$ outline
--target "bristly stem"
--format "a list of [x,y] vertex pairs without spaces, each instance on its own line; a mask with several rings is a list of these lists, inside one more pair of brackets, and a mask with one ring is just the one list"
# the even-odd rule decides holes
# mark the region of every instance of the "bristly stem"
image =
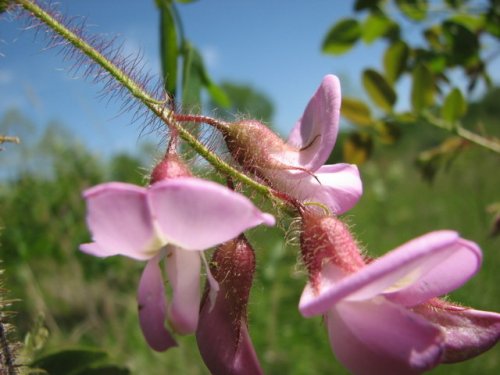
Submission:
[[130,92],[130,94],[146,106],[168,125],[176,130],[181,138],[186,142],[201,156],[219,171],[243,183],[276,202],[277,198],[273,193],[272,189],[255,181],[246,175],[242,173],[224,161],[216,154],[210,150],[194,136],[175,120],[175,114],[167,107],[166,102],[161,102],[146,92],[144,88],[131,78],[126,73],[88,43],[80,36],[67,28],[64,24],[55,18],[32,0],[14,0],[16,2],[35,17],[40,20],[53,31],[97,64]]

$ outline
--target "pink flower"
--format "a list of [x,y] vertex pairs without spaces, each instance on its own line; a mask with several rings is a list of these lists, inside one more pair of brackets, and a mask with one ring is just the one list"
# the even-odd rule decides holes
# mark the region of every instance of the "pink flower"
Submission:
[[208,283],[200,309],[200,318],[196,334],[197,341],[201,355],[211,373],[219,375],[227,374],[234,375],[258,375],[263,373],[249,335],[247,319],[247,306],[255,270],[255,256],[253,250],[245,237],[242,234],[239,238],[220,245],[214,253],[211,263],[211,271],[214,278],[219,283],[220,289],[213,304],[208,298],[211,287]]
[[478,311],[450,304],[434,298],[450,292],[461,286],[476,273],[480,266],[482,255],[476,244],[461,238],[454,231],[436,231],[412,240],[380,258],[375,260],[353,272],[347,271],[333,262],[326,263],[317,277],[307,285],[302,295],[299,306],[301,313],[307,317],[324,314],[332,348],[339,361],[353,374],[388,375],[419,374],[443,362],[461,361],[477,355],[492,347],[500,339],[500,314]]
[[[261,224],[274,225],[274,218],[270,215],[259,211],[247,198],[216,183],[190,177],[184,177],[160,181],[146,188],[124,183],[107,183],[96,186],[84,192],[87,205],[87,224],[92,234],[93,242],[79,246],[83,252],[100,257],[123,255],[134,259],[148,261],[141,278],[138,290],[139,315],[141,327],[148,344],[155,350],[161,351],[177,344],[164,326],[166,316],[173,330],[181,334],[194,333],[198,322],[200,298],[199,277],[203,250],[232,239],[247,229]],[[165,260],[165,270],[172,288],[172,300],[168,304],[165,295],[163,277],[159,264],[161,260]]]
[[304,202],[311,201],[319,202],[327,206],[336,214],[340,214],[353,207],[362,194],[362,186],[357,166],[348,164],[323,165],[327,160],[335,144],[339,128],[341,97],[340,84],[338,78],[332,75],[327,75],[309,102],[302,116],[295,125],[286,143],[266,126],[258,121],[243,121],[219,127],[233,158],[247,170],[255,174],[274,188]]

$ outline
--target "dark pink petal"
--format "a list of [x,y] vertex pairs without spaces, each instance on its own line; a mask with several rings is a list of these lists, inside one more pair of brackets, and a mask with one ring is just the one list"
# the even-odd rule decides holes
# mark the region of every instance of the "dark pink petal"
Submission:
[[[449,291],[463,284],[478,269],[478,256],[477,249],[468,242],[459,238],[457,233],[452,231],[435,231],[410,241],[369,264],[361,270],[346,277],[335,283],[331,283],[320,290],[319,294],[313,298],[309,295],[302,297],[299,307],[304,316],[310,316],[325,313],[329,308],[343,299],[356,300],[362,300],[369,299],[381,293],[392,293],[416,285],[414,289],[408,289],[406,304],[418,304],[422,298],[429,299]],[[459,272],[455,273],[446,270],[443,278],[437,278],[434,269],[443,269],[441,263],[452,269],[458,268]],[[436,285],[427,285],[426,280],[426,274]]]
[[146,197],[146,189],[134,185],[122,183],[105,183],[84,191],[84,197],[87,203],[87,224],[90,230],[94,244],[86,244],[81,247],[82,251],[98,256],[105,257],[119,254],[132,258],[142,260],[149,259],[156,254],[161,247],[155,235]]
[[301,149],[299,159],[299,164],[310,171],[314,171],[324,164],[328,158],[335,144],[339,127],[339,123],[341,100],[341,93],[339,79],[333,75],[327,75],[323,79],[318,89],[309,102],[302,117],[297,123],[289,136],[288,143],[296,148]]
[[467,360],[480,354],[488,350],[498,343],[500,336],[500,314],[489,312],[476,310],[451,304],[445,301],[434,299],[433,301],[415,307],[413,310],[428,320],[437,325],[443,330],[445,339],[445,349],[443,358],[443,362],[450,363]]
[[173,346],[177,346],[176,342],[165,328],[166,304],[166,300],[161,269],[158,264],[163,254],[159,254],[148,262],[142,274],[139,284],[138,292],[137,296],[139,309],[139,319],[141,328],[144,336],[150,347],[157,351],[163,351]]
[[165,261],[165,266],[168,279],[171,284],[172,292],[172,298],[167,310],[167,316],[170,324],[177,334],[189,334],[195,332],[198,321],[201,294],[200,291],[200,280],[201,258],[199,252],[187,251],[173,246],[169,246]]
[[354,375],[406,375],[419,374],[436,366],[440,361],[443,348],[443,334],[438,327],[428,322],[420,316],[381,298],[375,300],[356,302],[346,301],[338,304],[327,313],[327,326],[331,345],[334,353],[340,362]]
[[226,298],[227,292],[222,283],[214,305],[211,309],[209,298],[205,297],[201,307],[199,323],[196,333],[196,337],[200,353],[205,363],[212,374],[217,375],[259,375],[263,373],[249,335],[246,319],[232,314],[233,309]]
[[188,250],[204,250],[235,237],[244,231],[260,224],[274,225],[274,217],[258,210],[249,199],[240,194],[213,182],[195,178],[177,178],[177,179],[158,182],[151,186],[148,193],[154,216],[162,233],[168,242]]

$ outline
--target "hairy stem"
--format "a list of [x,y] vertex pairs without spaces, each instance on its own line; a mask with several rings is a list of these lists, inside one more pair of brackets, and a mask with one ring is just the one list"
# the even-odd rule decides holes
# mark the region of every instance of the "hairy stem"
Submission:
[[176,130],[181,138],[186,142],[201,156],[219,171],[245,184],[260,193],[275,201],[277,199],[270,188],[255,181],[246,175],[242,173],[224,161],[216,154],[210,150],[194,136],[175,120],[175,114],[162,102],[151,96],[122,70],[73,31],[69,30],[65,25],[56,19],[32,0],[14,0],[16,2],[35,17],[40,20],[49,28],[63,38],[97,64],[128,90],[130,94],[146,106],[160,118],[169,126]]

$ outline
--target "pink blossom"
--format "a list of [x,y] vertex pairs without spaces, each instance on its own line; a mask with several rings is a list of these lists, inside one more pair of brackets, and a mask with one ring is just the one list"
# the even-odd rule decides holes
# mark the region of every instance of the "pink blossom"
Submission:
[[341,97],[340,84],[337,76],[327,75],[309,102],[302,116],[295,125],[286,143],[266,126],[258,121],[243,121],[220,127],[233,158],[247,170],[258,176],[274,188],[304,202],[311,201],[320,202],[327,206],[336,214],[340,214],[353,207],[362,194],[362,186],[357,166],[349,164],[324,165],[331,153],[336,141],[339,128]]
[[461,238],[454,231],[435,231],[410,241],[382,257],[352,271],[344,268],[333,262],[326,262],[319,273],[306,287],[300,300],[299,309],[304,316],[324,315],[333,351],[339,360],[352,374],[389,375],[419,374],[443,362],[461,361],[476,356],[496,344],[500,337],[500,314],[479,311],[445,302],[435,298],[457,289],[476,273],[480,266],[482,253],[476,244]]
[[[93,242],[79,246],[83,252],[100,257],[120,255],[147,262],[139,284],[138,297],[140,323],[146,340],[153,349],[160,351],[177,344],[164,326],[165,316],[174,331],[181,334],[193,333],[196,329],[198,321],[200,298],[199,278],[202,260],[201,255],[203,250],[236,237],[245,230],[260,224],[274,225],[274,218],[270,215],[259,211],[247,198],[216,183],[190,177],[183,177],[156,182],[147,188],[115,182],[98,185],[84,192],[87,205],[87,223],[92,235]],[[166,302],[162,272],[159,262],[165,259],[165,271],[172,288],[172,301]],[[212,288],[217,288],[215,281]]]

